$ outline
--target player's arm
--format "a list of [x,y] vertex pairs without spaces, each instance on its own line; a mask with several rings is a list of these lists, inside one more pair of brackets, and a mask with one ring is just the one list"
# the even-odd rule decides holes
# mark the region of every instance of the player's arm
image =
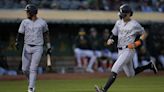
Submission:
[[115,36],[112,32],[111,35],[110,35],[108,40],[107,41],[107,45],[109,45],[113,44],[115,40],[117,37],[118,36]]
[[24,36],[25,35],[21,33],[17,33],[16,40],[17,43],[23,40]]
[[132,49],[135,48],[136,48],[142,45],[144,40],[145,40],[148,34],[140,24],[136,22],[136,24],[133,31],[135,31],[138,35],[139,33],[140,37],[139,40],[138,40],[133,43],[128,44],[128,48]]
[[46,22],[44,22],[43,32],[44,42],[46,45],[47,49],[46,54],[51,54],[51,47],[50,38],[48,26]]
[[24,38],[24,34],[20,33],[17,33],[15,44],[16,49],[19,49],[20,45],[20,42],[23,41]]
[[149,35],[147,34],[149,33],[145,32],[140,36],[140,40],[144,41],[147,37]]
[[24,21],[22,21],[19,27],[18,32],[17,34],[15,43],[16,49],[19,49],[19,43],[24,40],[24,32],[25,30]]
[[47,52],[45,53],[50,54],[51,54],[51,46],[49,34],[49,31],[47,31],[43,33],[45,43],[46,43],[47,48]]
[[116,24],[115,22],[114,28],[113,28],[108,40],[107,41],[107,45],[109,45],[113,44],[117,37],[118,33],[118,26],[117,26],[119,21],[120,20],[116,21]]
[[139,40],[138,40],[133,43],[128,45],[128,49],[129,48],[131,49],[136,48],[140,46],[143,45],[143,41],[147,38],[148,35],[147,32],[143,32],[140,37]]

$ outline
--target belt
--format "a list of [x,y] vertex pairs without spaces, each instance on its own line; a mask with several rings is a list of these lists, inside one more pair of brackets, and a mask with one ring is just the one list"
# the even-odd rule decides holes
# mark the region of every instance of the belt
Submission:
[[120,50],[127,48],[128,48],[127,44],[126,46],[120,47],[117,48]]
[[37,45],[27,44],[31,47],[33,47]]

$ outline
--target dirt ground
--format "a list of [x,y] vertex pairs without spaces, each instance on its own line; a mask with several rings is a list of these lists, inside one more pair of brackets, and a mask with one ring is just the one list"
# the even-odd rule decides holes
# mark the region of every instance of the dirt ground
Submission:
[[[93,74],[89,73],[67,73],[63,74],[57,73],[47,73],[39,75],[38,74],[38,79],[41,80],[49,80],[53,79],[58,80],[72,80],[81,79],[85,79],[100,78],[106,78],[111,74],[109,73],[91,73]],[[6,80],[10,81],[19,80],[24,80],[26,79],[24,75],[20,75],[16,76],[0,76],[0,81],[4,81]],[[155,75],[154,74],[153,72],[144,72],[136,76],[163,76],[164,76],[164,71],[160,71]],[[126,76],[125,74],[121,72],[118,77],[126,77]]]

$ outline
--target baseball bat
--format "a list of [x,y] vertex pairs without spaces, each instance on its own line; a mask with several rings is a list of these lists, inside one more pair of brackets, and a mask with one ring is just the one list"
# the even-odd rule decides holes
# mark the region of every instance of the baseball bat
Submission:
[[51,67],[52,63],[51,62],[51,58],[50,54],[47,54],[47,66],[50,67]]

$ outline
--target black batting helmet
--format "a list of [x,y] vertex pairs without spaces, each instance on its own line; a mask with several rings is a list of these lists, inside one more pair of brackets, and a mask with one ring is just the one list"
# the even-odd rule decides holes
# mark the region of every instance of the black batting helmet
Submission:
[[27,4],[24,10],[28,12],[30,15],[34,15],[37,14],[38,10],[38,8],[33,4]]
[[124,4],[120,6],[119,11],[119,15],[122,19],[123,18],[125,17],[127,13],[130,13],[130,16],[134,15],[133,14],[133,12],[131,8],[128,4]]

